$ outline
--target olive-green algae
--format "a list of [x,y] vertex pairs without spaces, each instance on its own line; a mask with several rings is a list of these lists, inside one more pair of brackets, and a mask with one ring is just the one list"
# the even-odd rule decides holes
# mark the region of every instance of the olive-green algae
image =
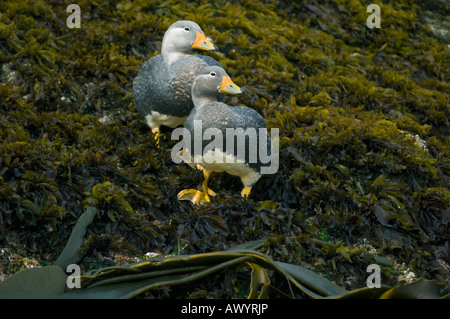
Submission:
[[[87,206],[97,206],[99,214],[89,229],[85,250],[86,260],[116,253],[144,254],[148,251],[195,253],[223,249],[254,239],[267,238],[262,250],[282,261],[300,263],[326,275],[341,285],[349,285],[347,277],[366,278],[366,265],[378,259],[364,242],[375,248],[377,253],[406,264],[419,276],[448,282],[450,185],[449,152],[450,48],[433,37],[424,21],[422,4],[411,1],[379,2],[383,20],[381,29],[368,29],[365,23],[368,15],[365,1],[302,1],[298,2],[250,1],[202,1],[184,4],[173,1],[137,1],[78,1],[82,15],[81,29],[67,29],[65,6],[58,1],[7,1],[0,4],[0,210],[0,246],[23,250],[28,254],[39,254],[53,261],[62,250],[75,222]],[[142,62],[159,53],[163,33],[170,24],[179,19],[195,20],[220,48],[219,52],[207,53],[221,62],[235,82],[249,94],[226,98],[231,105],[246,105],[260,111],[271,128],[280,128],[280,169],[277,174],[263,177],[252,192],[251,200],[244,201],[239,197],[240,181],[233,176],[219,175],[211,181],[211,188],[218,192],[212,203],[198,207],[176,200],[177,191],[201,182],[201,174],[184,165],[175,165],[169,155],[174,142],[166,130],[162,138],[162,147],[157,148],[148,129],[135,110],[131,96],[132,82]],[[384,266],[382,276],[392,285],[398,280]],[[357,281],[352,288],[366,285]]]

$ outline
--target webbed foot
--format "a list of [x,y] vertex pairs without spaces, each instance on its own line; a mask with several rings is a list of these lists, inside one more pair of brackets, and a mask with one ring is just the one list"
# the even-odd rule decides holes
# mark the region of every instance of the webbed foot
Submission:
[[208,196],[215,196],[216,194],[215,192],[210,189],[208,189],[206,193],[198,190],[196,189],[187,189],[180,191],[177,196],[178,200],[188,200],[192,202],[194,204],[203,204],[207,202],[210,202],[210,197]]
[[241,196],[246,199],[247,199],[251,192],[251,187],[249,187],[245,186],[241,192]]

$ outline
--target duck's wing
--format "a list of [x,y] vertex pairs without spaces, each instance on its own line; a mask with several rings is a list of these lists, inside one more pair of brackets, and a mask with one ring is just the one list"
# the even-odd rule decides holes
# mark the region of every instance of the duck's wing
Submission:
[[[248,160],[249,156],[248,149],[255,145],[258,150],[262,141],[259,141],[259,129],[266,129],[266,123],[264,119],[259,113],[252,109],[247,107],[233,107],[221,102],[214,102],[204,106],[200,110],[194,109],[186,121],[185,126],[189,131],[191,135],[191,140],[187,147],[193,149],[194,145],[193,142],[195,129],[198,133],[201,126],[202,137],[206,130],[211,128],[219,130],[223,140],[221,149],[225,152],[232,155],[237,155],[238,142],[242,137],[241,135],[245,134],[245,155]],[[227,132],[232,133],[234,135],[234,149],[227,149],[227,139],[232,137],[227,136]],[[270,155],[271,143],[270,136],[268,133],[266,144]],[[201,144],[203,149],[212,141],[203,139]]]
[[163,98],[169,90],[168,71],[161,54],[154,57],[144,62],[139,70],[137,75],[133,81],[133,98],[135,106],[140,115],[144,117],[152,112],[151,111],[163,104],[164,100]]
[[[194,79],[196,74],[204,68],[208,66],[215,65],[220,66],[220,63],[211,57],[199,55],[190,55],[172,64],[169,71],[170,75],[170,81],[171,95],[173,98],[173,104],[174,112],[177,112],[179,115],[188,116],[194,106],[193,107],[191,92]],[[222,93],[219,100],[223,100]]]
[[245,129],[251,127],[257,129],[262,128],[266,128],[266,123],[264,119],[258,112],[253,109],[249,107],[238,106],[234,106],[229,108],[235,113],[240,125]]

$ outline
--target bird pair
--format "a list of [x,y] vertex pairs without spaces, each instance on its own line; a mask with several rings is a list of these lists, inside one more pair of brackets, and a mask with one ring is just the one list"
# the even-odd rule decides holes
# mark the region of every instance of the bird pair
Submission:
[[[249,137],[245,136],[245,159],[237,158],[236,145],[227,148],[226,140],[230,138],[228,129],[266,128],[266,124],[261,115],[251,108],[228,105],[222,102],[224,93],[239,94],[243,92],[230,78],[218,62],[211,57],[189,54],[191,49],[210,50],[218,49],[206,37],[198,24],[191,21],[177,21],[169,27],[162,40],[161,54],[154,57],[143,63],[133,83],[133,96],[135,107],[150,128],[159,144],[160,125],[172,128],[183,125],[188,132],[189,140],[184,140],[186,152],[182,152],[182,159],[191,166],[202,170],[204,177],[201,191],[196,189],[185,189],[178,194],[178,200],[189,200],[195,204],[207,202],[216,194],[207,187],[211,172],[225,172],[240,177],[244,187],[241,194],[245,198],[249,196],[252,187],[261,177],[260,168],[262,164],[258,161],[249,162]],[[193,150],[195,130],[200,130],[202,138],[208,129],[214,129],[221,133],[224,143],[220,146],[202,155],[198,161],[193,160],[197,154]],[[269,137],[263,141],[265,149],[271,150],[271,141]],[[223,158],[219,161],[207,160],[208,157]],[[207,143],[206,139],[201,141],[203,151]],[[260,147],[261,142],[257,141],[256,149]]]

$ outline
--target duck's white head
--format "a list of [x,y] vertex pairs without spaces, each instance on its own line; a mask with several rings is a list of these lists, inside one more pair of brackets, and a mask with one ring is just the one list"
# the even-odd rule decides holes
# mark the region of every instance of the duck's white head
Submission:
[[161,52],[164,59],[167,64],[170,64],[187,54],[194,48],[204,50],[215,50],[218,48],[207,39],[199,25],[192,21],[184,20],[180,20],[171,25],[166,32],[163,38]]

